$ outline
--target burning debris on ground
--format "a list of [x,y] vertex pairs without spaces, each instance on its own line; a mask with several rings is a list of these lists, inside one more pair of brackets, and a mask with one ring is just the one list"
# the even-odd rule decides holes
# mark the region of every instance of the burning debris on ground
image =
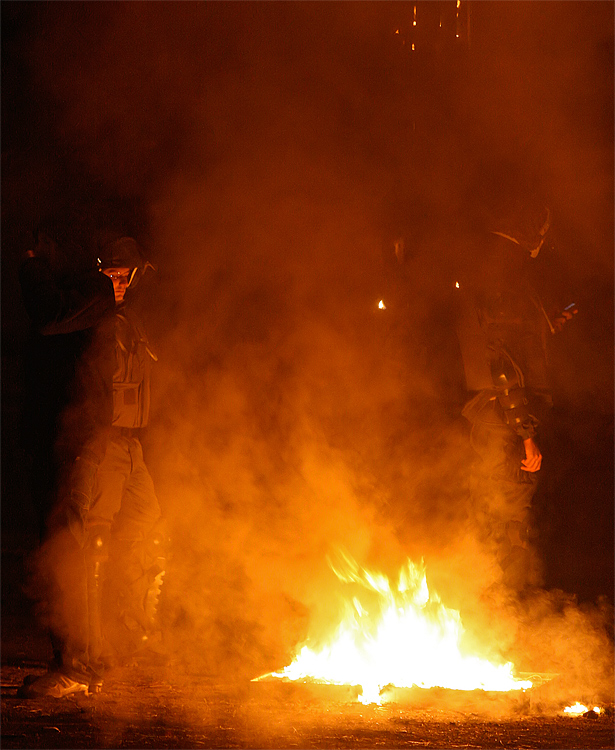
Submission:
[[[613,221],[613,7],[606,3],[385,2],[339,3],[21,3],[3,2],[3,339],[2,736],[5,747],[345,747],[382,745],[424,747],[608,747],[613,730]],[[171,539],[158,610],[163,642],[151,664],[122,664],[110,671],[100,695],[26,701],[16,693],[29,671],[42,675],[53,654],[44,628],[46,611],[23,598],[39,536],[31,476],[20,426],[26,396],[21,372],[28,325],[17,279],[23,255],[35,252],[31,231],[48,216],[73,216],[57,237],[77,256],[87,231],[112,216],[140,240],[154,268],[133,291],[133,305],[148,318],[156,355],[150,425],[141,438]],[[518,430],[499,449],[518,463],[515,476],[476,471],[495,435],[486,412]],[[470,355],[488,329],[489,368]],[[509,343],[514,338],[532,350],[525,361]],[[534,386],[544,413],[525,398]]]

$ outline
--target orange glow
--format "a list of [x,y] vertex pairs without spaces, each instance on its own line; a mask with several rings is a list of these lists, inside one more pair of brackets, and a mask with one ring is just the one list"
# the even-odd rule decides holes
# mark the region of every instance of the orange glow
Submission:
[[[582,715],[589,712],[590,710],[588,707],[578,702],[577,701],[574,705],[564,708],[564,713],[574,716]],[[597,714],[601,714],[603,710],[599,706],[594,706],[592,711]]]
[[496,664],[472,654],[462,653],[460,642],[464,631],[459,613],[444,606],[436,592],[429,592],[424,565],[416,566],[409,559],[400,572],[397,586],[392,588],[386,575],[362,568],[349,556],[342,554],[337,568],[329,561],[338,579],[368,592],[369,605],[358,593],[344,601],[345,613],[328,642],[316,649],[306,644],[301,647],[292,663],[281,671],[264,675],[256,679],[273,678],[292,680],[307,680],[331,684],[359,685],[363,691],[358,700],[364,703],[382,703],[381,691],[385,686],[430,688],[440,687],[458,690],[482,690],[497,691],[524,690],[532,687],[531,681],[515,679],[511,662]]
[[386,310],[386,306],[383,300],[381,299],[378,304],[378,308],[382,310]]

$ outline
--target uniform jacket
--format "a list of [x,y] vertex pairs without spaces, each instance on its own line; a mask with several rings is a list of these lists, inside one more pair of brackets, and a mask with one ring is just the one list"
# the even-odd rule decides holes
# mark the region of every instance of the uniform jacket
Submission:
[[[462,355],[467,389],[473,398],[464,413],[473,422],[473,409],[479,410],[490,400],[501,399],[503,390],[494,379],[494,372],[504,366],[524,393],[530,414],[541,411],[550,403],[546,347],[548,323],[540,297],[524,277],[504,271],[500,275],[486,276],[478,274],[462,283],[457,291],[457,334]],[[534,430],[530,426],[529,433],[519,428],[521,437],[530,437]]]
[[139,321],[126,305],[116,307],[111,279],[97,270],[57,279],[45,258],[28,258],[19,270],[24,304],[32,323],[32,332],[25,351],[26,390],[24,410],[24,432],[26,447],[34,451],[52,449],[60,461],[73,460],[86,444],[101,459],[104,454],[110,427],[140,428],[146,426],[149,416],[151,363],[154,358]]
[[132,428],[140,428],[147,425],[150,405],[150,384],[151,362],[157,358],[152,351],[139,320],[125,305],[118,308],[115,317],[115,367],[113,375],[113,412],[112,425],[117,427]]

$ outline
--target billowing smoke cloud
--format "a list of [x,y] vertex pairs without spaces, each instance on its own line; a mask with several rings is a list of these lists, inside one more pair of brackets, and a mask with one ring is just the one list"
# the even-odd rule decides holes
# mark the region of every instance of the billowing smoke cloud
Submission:
[[[58,142],[73,150],[72,161],[110,190],[145,203],[150,221],[148,250],[157,269],[136,291],[159,354],[148,454],[173,539],[165,596],[167,625],[178,659],[198,669],[247,677],[285,665],[302,638],[324,634],[337,612],[340,589],[326,562],[337,547],[394,577],[407,556],[424,561],[445,603],[466,612],[475,629],[490,626],[496,646],[535,660],[531,669],[573,673],[585,691],[593,683],[579,666],[591,656],[599,689],[603,689],[607,643],[595,612],[583,613],[565,596],[544,594],[534,606],[505,601],[495,558],[480,540],[467,500],[468,449],[464,427],[455,422],[457,354],[441,308],[472,244],[465,237],[467,206],[493,199],[484,216],[524,181],[550,198],[568,238],[559,261],[581,287],[612,269],[610,146],[594,101],[571,104],[608,58],[595,4],[550,4],[531,11],[526,4],[480,4],[473,16],[472,58],[451,59],[446,73],[410,66],[409,52],[393,46],[396,25],[408,24],[409,5],[400,3],[125,3],[47,5],[28,51],[36,91],[54,107]],[[588,392],[604,389],[608,373],[594,370],[580,380]],[[566,47],[582,35],[582,25],[593,46],[571,57]],[[403,235],[408,256],[403,267],[393,257],[393,239]],[[385,313],[376,309],[380,297],[392,300]],[[540,45],[547,24],[551,49]],[[527,641],[533,633],[546,648]]]

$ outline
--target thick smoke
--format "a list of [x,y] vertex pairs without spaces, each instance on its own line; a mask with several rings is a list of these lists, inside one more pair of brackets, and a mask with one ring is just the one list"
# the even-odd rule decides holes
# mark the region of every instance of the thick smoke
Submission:
[[[527,669],[568,673],[566,687],[605,697],[609,645],[599,611],[585,612],[557,591],[523,603],[506,599],[494,556],[479,537],[467,500],[468,448],[464,426],[451,416],[459,405],[459,362],[443,309],[455,275],[473,251],[468,205],[486,219],[522,181],[548,196],[566,238],[558,261],[580,291],[612,272],[612,131],[600,121],[599,92],[588,102],[579,94],[597,81],[610,102],[612,79],[603,73],[610,36],[599,29],[604,10],[593,3],[481,4],[475,9],[469,58],[450,58],[446,72],[410,66],[408,51],[395,46],[394,29],[410,22],[406,3],[84,3],[39,7],[39,31],[28,48],[34,88],[56,113],[57,139],[84,171],[108,189],[145,203],[150,221],[148,250],[157,269],[136,291],[159,355],[148,456],[174,542],[163,601],[171,646],[185,667],[243,679],[286,665],[303,638],[324,636],[335,620],[342,588],[327,565],[327,557],[341,547],[363,564],[395,575],[407,557],[426,560],[428,581],[469,623],[469,639],[489,628],[495,652],[531,662]],[[577,375],[579,393],[610,392],[608,367]],[[395,260],[392,240],[403,235],[408,256],[403,266]],[[376,305],[389,292],[391,303],[384,313]],[[581,667],[592,660],[591,676]]]

